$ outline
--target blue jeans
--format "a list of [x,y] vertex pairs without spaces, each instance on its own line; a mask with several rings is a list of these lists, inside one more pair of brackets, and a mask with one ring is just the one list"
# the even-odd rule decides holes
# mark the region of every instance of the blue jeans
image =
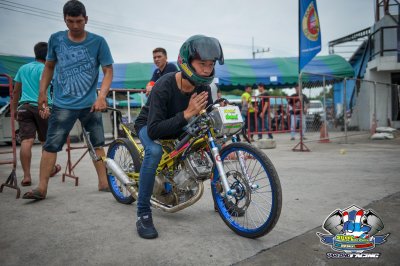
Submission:
[[[291,121],[291,137],[294,138],[295,136],[295,130],[297,126],[300,122],[300,115],[302,114],[297,114],[296,116],[293,114],[290,115]],[[306,125],[305,116],[303,116],[302,123],[302,134],[304,138],[306,130]],[[295,116],[296,118],[296,123],[295,120]]]
[[141,167],[140,171],[139,188],[139,192],[137,204],[137,213],[138,217],[147,213],[151,213],[151,206],[150,201],[153,190],[155,178],[156,170],[161,159],[163,153],[162,146],[151,139],[148,135],[147,130],[147,126],[144,126],[139,132],[139,138],[144,148],[145,152],[144,158]]
[[62,150],[62,148],[66,141],[68,136],[76,121],[79,119],[82,125],[90,134],[90,140],[95,148],[104,146],[104,132],[102,120],[102,114],[99,112],[90,112],[90,108],[81,109],[75,110],[58,108],[54,104],[48,122],[48,127],[46,141],[43,147],[44,151],[55,153]]
[[[262,127],[263,127],[262,120],[263,119],[259,116],[258,115],[258,120],[257,125],[258,131],[264,131]],[[264,127],[265,131],[269,131],[268,117],[267,115],[269,114],[265,114],[264,119]],[[271,133],[268,133],[268,136],[271,140],[273,137]],[[262,138],[262,134],[258,134],[258,138],[260,139]]]
[[[248,117],[249,115],[250,125],[250,132],[254,132],[255,130],[255,119],[254,112],[247,114],[243,114],[242,112],[242,118],[245,126],[246,132],[247,135],[249,130],[248,125]],[[253,137],[253,133],[251,133],[251,138]]]

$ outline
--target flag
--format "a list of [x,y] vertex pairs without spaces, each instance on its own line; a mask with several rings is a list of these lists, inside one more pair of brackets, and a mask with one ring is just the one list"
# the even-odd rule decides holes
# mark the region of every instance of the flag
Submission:
[[321,37],[319,17],[318,16],[316,0],[299,0],[299,73],[312,59],[321,49]]

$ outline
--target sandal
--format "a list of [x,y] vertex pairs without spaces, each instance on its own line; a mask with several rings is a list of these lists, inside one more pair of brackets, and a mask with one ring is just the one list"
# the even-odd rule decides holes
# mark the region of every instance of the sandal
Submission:
[[47,197],[41,193],[38,189],[34,189],[30,191],[29,191],[24,194],[22,198],[24,199],[41,200],[45,199]]
[[58,164],[56,164],[54,168],[54,170],[50,175],[50,177],[54,177],[57,173],[61,171],[61,166]]

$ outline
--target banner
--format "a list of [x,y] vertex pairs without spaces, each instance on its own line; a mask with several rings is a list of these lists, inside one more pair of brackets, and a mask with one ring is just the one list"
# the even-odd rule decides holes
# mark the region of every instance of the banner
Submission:
[[299,0],[299,73],[312,59],[321,49],[321,37],[319,17],[318,16],[316,0]]

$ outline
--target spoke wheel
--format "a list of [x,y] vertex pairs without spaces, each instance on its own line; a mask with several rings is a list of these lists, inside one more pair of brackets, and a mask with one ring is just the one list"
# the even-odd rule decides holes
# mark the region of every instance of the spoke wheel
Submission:
[[266,155],[260,150],[246,143],[232,143],[221,150],[221,159],[227,178],[230,190],[234,191],[233,195],[227,195],[223,188],[222,182],[216,169],[214,171],[214,177],[211,183],[213,197],[218,210],[219,214],[226,224],[236,233],[242,236],[250,238],[255,238],[263,236],[272,230],[279,218],[282,204],[282,198],[281,187],[278,175],[272,163]]
[[[133,145],[129,140],[124,138],[114,140],[110,145],[107,153],[107,157],[113,159],[130,178],[133,173],[139,172],[141,164],[140,159],[139,153]],[[107,173],[107,178],[109,186],[113,195],[118,202],[125,204],[132,204],[135,200],[133,197],[123,184],[115,177],[113,173]]]

